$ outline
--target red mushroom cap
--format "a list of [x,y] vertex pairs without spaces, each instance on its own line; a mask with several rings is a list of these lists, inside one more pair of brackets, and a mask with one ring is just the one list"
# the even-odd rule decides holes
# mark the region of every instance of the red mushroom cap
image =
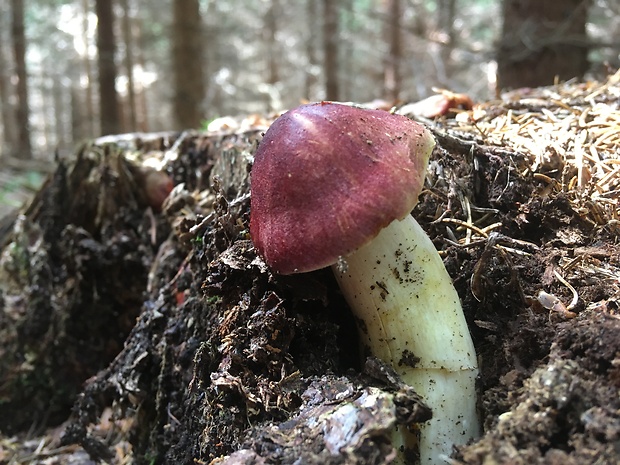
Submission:
[[433,136],[421,125],[405,117],[378,110],[363,109],[346,105],[323,102],[301,106],[282,115],[270,126],[256,152],[251,175],[251,212],[250,233],[257,251],[274,271],[283,274],[312,271],[328,266],[370,241],[386,226],[396,219],[403,219],[414,207],[423,185],[428,160],[434,144]]
[[161,211],[163,203],[173,189],[173,182],[169,175],[164,172],[149,168],[147,168],[143,171],[144,175],[144,186],[147,203],[157,212]]

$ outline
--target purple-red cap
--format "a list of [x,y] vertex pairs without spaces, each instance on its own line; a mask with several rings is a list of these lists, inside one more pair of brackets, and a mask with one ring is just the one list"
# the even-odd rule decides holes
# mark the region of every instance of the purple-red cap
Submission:
[[256,152],[251,175],[251,212],[250,233],[257,251],[275,272],[285,274],[311,271],[328,266],[372,240],[380,231],[394,220],[404,218],[414,207],[423,185],[427,164],[435,142],[430,132],[421,125],[403,116],[340,104],[323,102],[301,106],[282,115],[268,129]]

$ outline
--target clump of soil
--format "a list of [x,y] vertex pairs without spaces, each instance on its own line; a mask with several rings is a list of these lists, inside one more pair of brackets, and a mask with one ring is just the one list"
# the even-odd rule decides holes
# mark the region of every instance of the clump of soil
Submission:
[[[147,214],[145,202],[120,201],[102,216],[91,215],[90,229],[66,214],[66,194],[49,195],[49,222],[27,213],[26,218],[41,231],[27,236],[14,229],[6,239],[4,256],[28,238],[38,238],[51,283],[80,278],[80,300],[65,285],[47,293],[90,312],[93,299],[109,303],[88,318],[93,330],[79,325],[81,314],[48,309],[48,318],[76,326],[81,339],[61,330],[60,350],[34,349],[42,363],[29,370],[44,380],[30,395],[54,392],[61,386],[49,368],[62,366],[66,354],[87,354],[95,347],[113,347],[80,371],[80,383],[96,372],[77,397],[72,416],[64,426],[62,444],[79,444],[93,456],[114,462],[163,463],[385,463],[395,456],[389,432],[395,426],[428,419],[428,406],[376,359],[361,363],[354,322],[329,270],[290,276],[275,276],[256,255],[249,237],[249,178],[254,150],[270,120],[245,119],[242,128],[219,132],[154,135],[151,141],[116,142],[119,163],[136,150],[157,155],[177,185],[159,213]],[[426,121],[437,138],[425,189],[413,214],[433,239],[459,292],[480,360],[479,399],[484,431],[479,441],[455,449],[454,461],[467,464],[614,463],[620,455],[619,339],[620,253],[617,238],[620,217],[617,124],[620,114],[612,103],[620,97],[619,74],[602,83],[568,84],[506,95],[505,100],[478,105],[451,118]],[[6,317],[15,313],[3,290],[3,331],[14,331],[7,346],[25,362],[24,337]],[[28,406],[15,390],[3,398],[17,411],[43,412],[41,402]],[[139,315],[133,328],[113,326],[123,302],[131,302],[124,314]],[[116,280],[88,279],[93,260]],[[34,273],[22,278],[32,290]],[[141,268],[129,268],[139,253]],[[61,414],[47,420],[48,425],[62,420]],[[94,333],[99,344],[87,344]],[[75,398],[75,386],[64,402]],[[172,232],[163,240],[167,224]]]
[[620,380],[618,364],[619,332],[619,317],[601,313],[597,313],[559,324],[546,363],[540,364],[527,378],[515,368],[502,376],[498,385],[484,393],[483,403],[493,408],[499,415],[487,418],[486,435],[478,442],[460,450],[459,458],[466,463],[504,463],[527,464],[533,463],[568,464],[617,463],[620,452],[620,421],[618,417]]

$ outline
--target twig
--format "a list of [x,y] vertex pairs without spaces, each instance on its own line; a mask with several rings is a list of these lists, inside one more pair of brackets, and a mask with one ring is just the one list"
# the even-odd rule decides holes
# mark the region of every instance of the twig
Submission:
[[554,269],[554,273],[557,279],[563,284],[570,289],[573,295],[573,298],[571,302],[566,308],[568,311],[572,310],[576,306],[578,302],[579,296],[577,292],[573,286],[569,283],[555,270]]

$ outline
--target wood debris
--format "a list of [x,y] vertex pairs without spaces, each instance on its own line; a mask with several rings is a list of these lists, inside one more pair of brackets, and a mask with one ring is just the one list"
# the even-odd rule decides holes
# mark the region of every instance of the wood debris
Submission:
[[596,225],[609,227],[618,233],[620,214],[620,70],[603,82],[592,81],[583,83],[569,82],[549,87],[521,89],[504,94],[501,102],[493,101],[477,105],[471,111],[463,111],[454,119],[443,123],[448,128],[466,134],[471,138],[485,145],[500,147],[527,155],[531,162],[529,169],[543,186],[555,191],[566,192],[582,216]]
[[[444,118],[426,122],[436,129],[440,145],[461,144],[463,154],[468,146],[471,153],[476,149],[511,157],[518,154],[526,158],[524,163],[514,163],[514,168],[520,176],[533,178],[536,186],[531,199],[549,200],[562,196],[569,200],[571,210],[592,229],[591,237],[608,237],[615,243],[620,231],[620,70],[602,82],[593,81],[583,82],[571,81],[547,87],[520,89],[503,94],[501,99],[477,104],[471,110],[459,110],[454,118]],[[502,226],[494,212],[471,214],[477,208],[464,192],[458,191],[461,211],[455,212],[460,218],[452,218],[450,210],[444,212],[435,222],[448,224],[447,243],[461,247],[472,247],[485,244],[489,239],[490,230],[502,231]],[[583,251],[560,257],[559,268],[567,281],[578,282],[597,280],[606,282],[616,289],[613,300],[620,298],[620,264],[616,255],[592,255]],[[564,234],[568,238],[571,233],[568,229]],[[442,140],[443,135],[450,140]]]

